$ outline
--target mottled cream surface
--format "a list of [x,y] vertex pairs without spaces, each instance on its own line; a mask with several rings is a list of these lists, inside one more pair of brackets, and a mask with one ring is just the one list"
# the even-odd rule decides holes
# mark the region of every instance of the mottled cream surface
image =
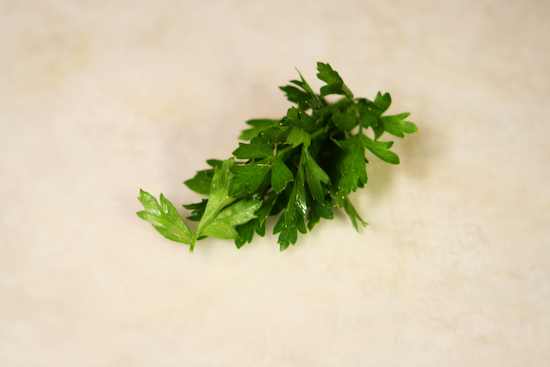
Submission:
[[[286,1],[182,1],[0,0],[0,331],[0,366],[419,366],[474,367],[548,366],[550,362],[550,149],[550,3],[543,1]],[[369,156],[369,184],[351,197],[357,209],[370,226],[357,234],[343,212],[322,223],[282,254],[270,233],[237,251],[232,241],[209,239],[198,243],[192,255],[186,246],[163,239],[149,224],[137,218],[139,188],[158,196],[161,192],[187,215],[180,205],[201,199],[181,184],[213,158],[228,159],[248,118],[281,118],[290,105],[277,87],[297,77],[296,66],[315,89],[322,85],[315,77],[317,61],[329,62],[355,94],[373,99],[378,90],[391,93],[394,102],[388,113],[408,111],[420,130],[404,140],[390,137],[402,163],[393,167]]]

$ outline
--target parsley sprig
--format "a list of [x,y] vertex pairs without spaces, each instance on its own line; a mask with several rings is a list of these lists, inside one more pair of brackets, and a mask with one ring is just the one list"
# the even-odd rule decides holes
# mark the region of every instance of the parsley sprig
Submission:
[[[297,242],[299,232],[304,234],[312,230],[321,219],[333,219],[333,207],[345,210],[356,230],[367,224],[357,212],[347,196],[367,184],[366,151],[389,164],[400,164],[399,157],[390,150],[394,142],[378,140],[386,132],[400,138],[418,130],[415,124],[405,120],[409,113],[387,116],[383,115],[391,105],[391,95],[378,93],[373,101],[363,98],[355,98],[338,73],[328,64],[318,62],[317,77],[325,83],[317,95],[298,71],[301,80],[292,80],[289,85],[280,87],[288,100],[294,104],[281,119],[254,119],[246,122],[251,127],[241,133],[239,139],[243,141],[228,160],[206,160],[211,168],[200,171],[191,179],[183,182],[188,188],[208,198],[197,203],[182,205],[192,213],[187,219],[199,222],[193,234],[171,203],[161,193],[159,202],[150,194],[141,190],[139,199],[145,210],[137,213],[139,217],[151,223],[156,230],[168,239],[189,245],[192,253],[197,241],[209,237],[234,240],[237,248],[251,242],[255,234],[265,236],[267,216],[279,216],[272,233],[279,234],[278,241],[281,252]],[[327,95],[341,95],[340,99],[332,103],[326,100]],[[371,138],[365,133],[372,129]]]

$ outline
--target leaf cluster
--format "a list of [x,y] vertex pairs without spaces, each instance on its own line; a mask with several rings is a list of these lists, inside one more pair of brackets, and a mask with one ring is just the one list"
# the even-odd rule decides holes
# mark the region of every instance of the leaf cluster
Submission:
[[[400,164],[399,157],[390,150],[394,142],[378,140],[384,132],[400,138],[418,130],[415,124],[405,120],[410,114],[384,115],[391,104],[391,95],[378,93],[374,100],[355,98],[338,73],[328,64],[318,62],[317,77],[325,83],[320,89],[320,93],[316,94],[298,71],[300,79],[280,88],[293,105],[281,119],[253,119],[246,122],[250,127],[242,132],[238,139],[243,140],[227,160],[208,160],[209,169],[200,171],[192,178],[183,183],[190,189],[208,197],[200,202],[183,206],[192,211],[189,220],[199,222],[193,234],[171,203],[161,193],[160,202],[142,189],[139,199],[145,210],[137,213],[139,217],[151,223],[155,229],[168,239],[190,245],[191,253],[197,241],[207,237],[234,240],[237,248],[251,242],[255,234],[264,236],[266,232],[266,219],[271,216],[279,216],[272,232],[277,235],[281,252],[296,243],[299,233],[306,234],[322,219],[333,219],[335,208],[345,210],[356,230],[367,225],[354,208],[348,196],[367,183],[366,152],[390,164]],[[326,99],[330,94],[341,97],[332,103]]]

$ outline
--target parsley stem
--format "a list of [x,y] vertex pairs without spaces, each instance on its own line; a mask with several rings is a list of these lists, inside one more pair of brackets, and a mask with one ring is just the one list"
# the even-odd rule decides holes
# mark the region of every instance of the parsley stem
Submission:
[[270,167],[270,165],[269,164],[265,164],[255,163],[254,164],[248,163],[235,163],[234,166],[249,167]]
[[311,134],[311,139],[313,139],[325,132],[326,132],[327,128],[325,127],[322,128],[317,130]]

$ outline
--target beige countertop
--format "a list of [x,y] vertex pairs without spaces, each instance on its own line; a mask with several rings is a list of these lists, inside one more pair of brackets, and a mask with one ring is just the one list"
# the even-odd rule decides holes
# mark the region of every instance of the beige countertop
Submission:
[[[550,3],[542,1],[186,1],[5,1],[0,1],[0,333],[0,366],[547,366],[550,361],[550,147],[547,140],[550,132]],[[283,116],[290,105],[277,87],[296,77],[295,66],[316,89],[320,84],[315,78],[316,61],[330,62],[357,96],[373,98],[378,90],[392,93],[390,113],[408,111],[421,131],[395,143],[402,165],[391,166],[374,159],[368,166],[369,184],[351,198],[369,226],[357,234],[344,214],[322,223],[282,254],[270,233],[237,251],[232,241],[202,240],[190,255],[186,246],[165,240],[135,215],[140,187],[156,196],[162,192],[177,206],[200,198],[180,183],[206,167],[205,159],[230,157],[246,119]]]

